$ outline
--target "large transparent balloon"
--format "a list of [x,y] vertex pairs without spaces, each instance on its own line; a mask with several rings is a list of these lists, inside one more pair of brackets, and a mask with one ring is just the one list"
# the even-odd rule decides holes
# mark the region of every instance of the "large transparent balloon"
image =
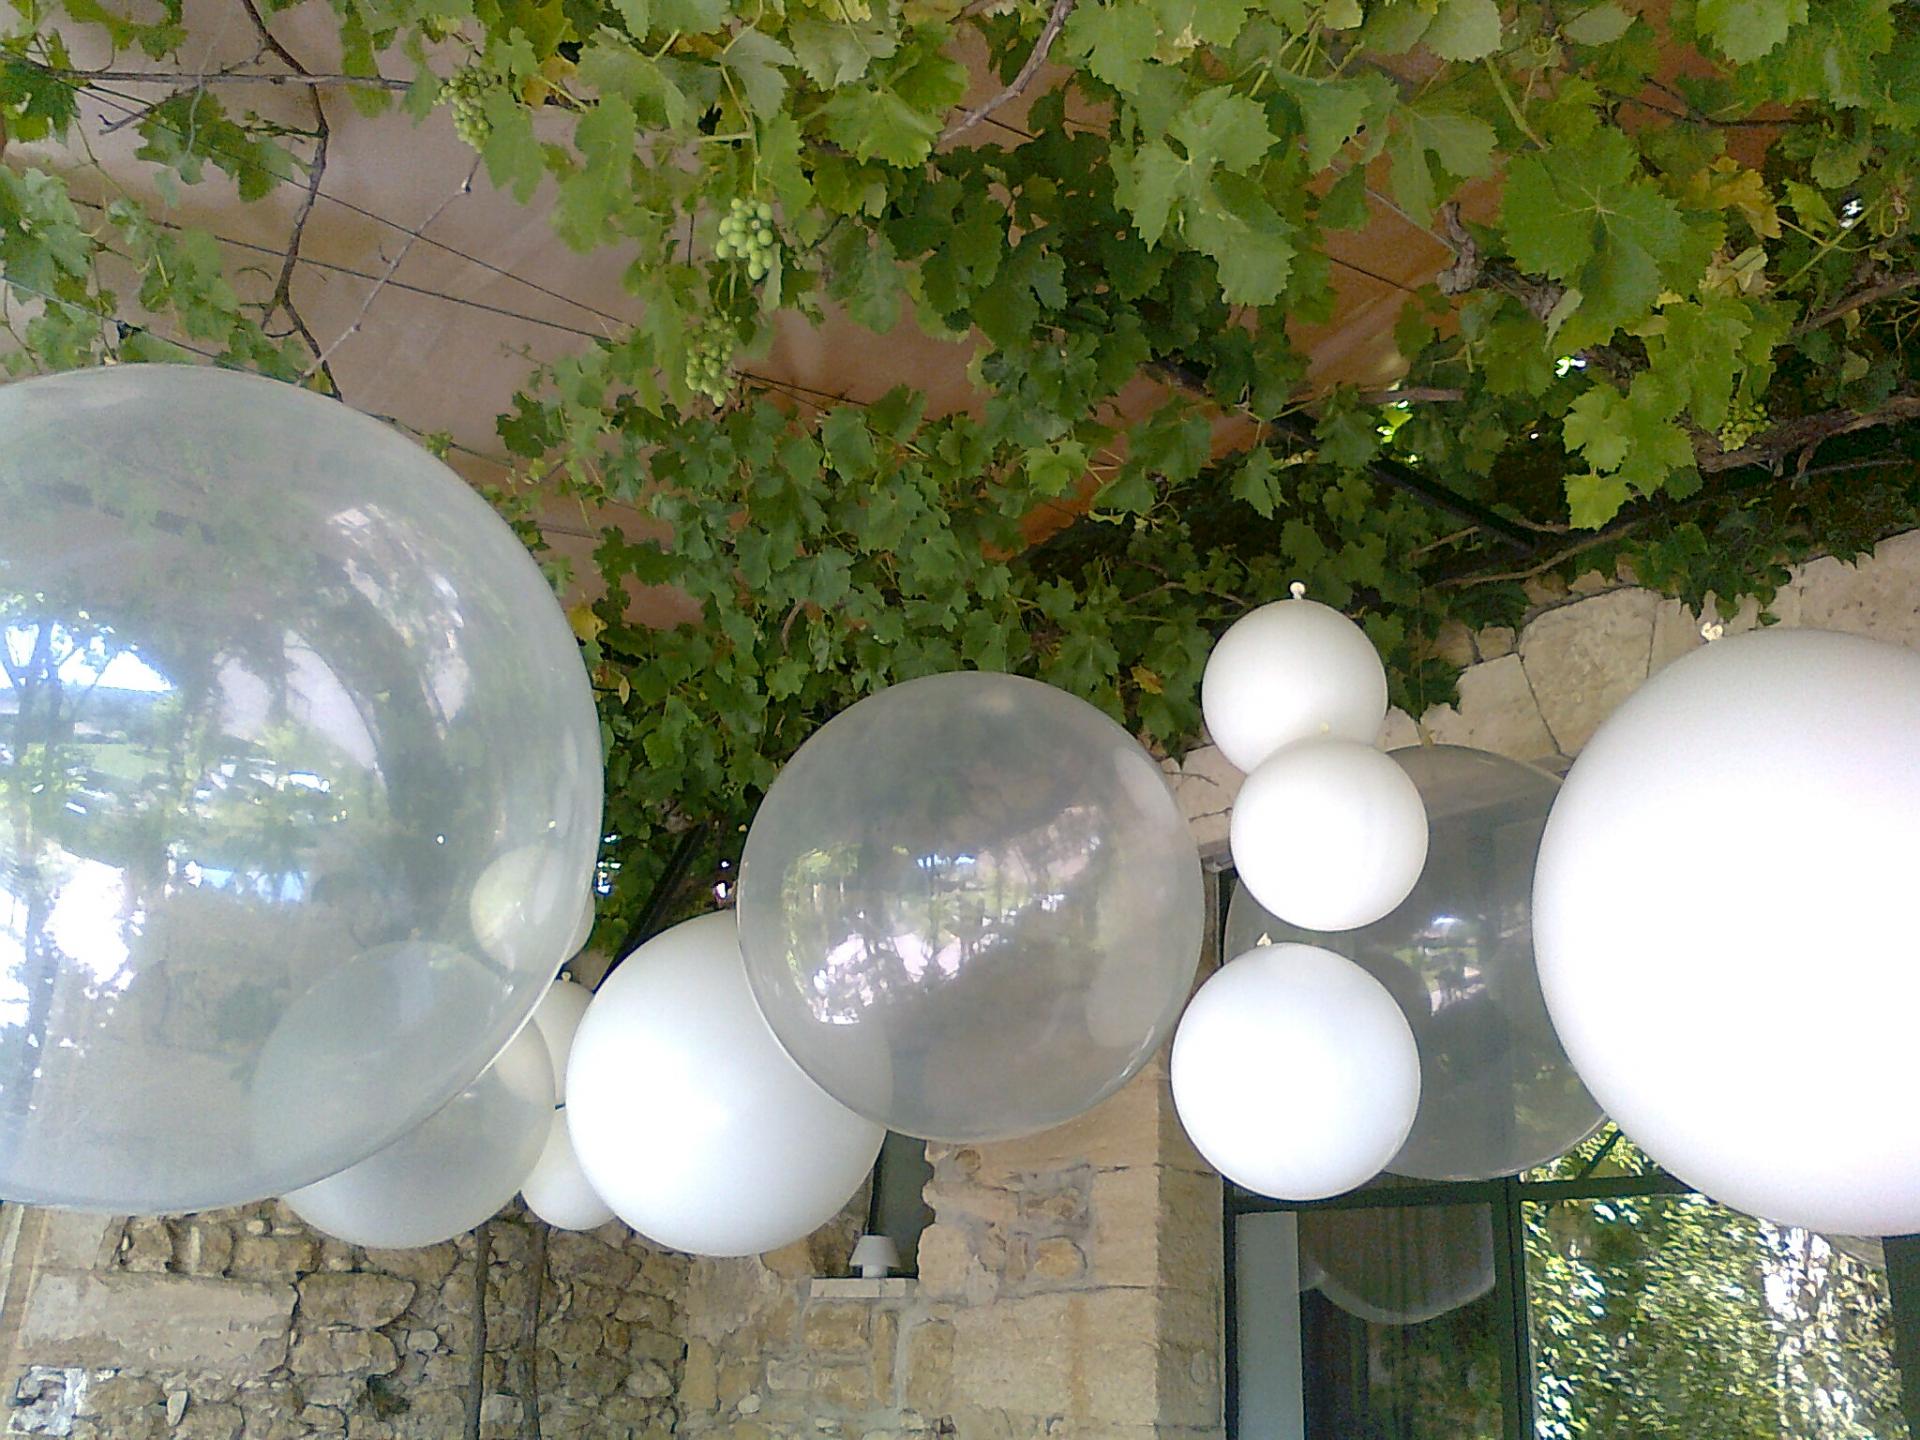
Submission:
[[118,1211],[174,1211],[263,1199],[343,1169],[410,1130],[473,1080],[521,1025],[559,966],[591,881],[602,793],[592,694],[565,619],[525,548],[459,477],[391,429],[313,393],[253,377],[194,367],[123,366],[0,386],[0,1030],[0,1197]]
[[1302,1274],[1311,1271],[1321,1292],[1346,1312],[1371,1323],[1402,1326],[1421,1324],[1465,1306],[1491,1291],[1495,1282],[1491,1212],[1486,1204],[1303,1210],[1298,1218]]
[[1204,905],[1197,851],[1159,768],[1129,735],[1094,707],[1044,683],[971,671],[908,681],[855,704],[809,739],[771,787],[747,839],[739,889],[740,935],[755,996],[780,1042],[811,1077],[849,1107],[907,1135],[957,1141],[1003,1138],[1048,1128],[1088,1109],[1133,1076],[1168,1035],[1190,990],[1201,943]]
[[286,1195],[285,1201],[303,1220],[322,1232],[357,1245],[381,1248],[412,1248],[440,1243],[467,1232],[497,1212],[529,1178],[553,1129],[554,1108],[550,1058],[537,1030],[528,1024],[487,1069],[448,1104],[399,1139],[339,1173]]
[[1410,895],[1385,918],[1358,930],[1321,934],[1279,922],[1244,886],[1236,886],[1225,929],[1224,954],[1235,955],[1268,942],[1307,942],[1347,955],[1383,983],[1408,1015],[1422,1058],[1422,1099],[1414,1128],[1388,1169],[1396,1174],[1434,1180],[1480,1179],[1519,1173],[1563,1153],[1591,1133],[1602,1119],[1599,1107],[1576,1075],[1548,1017],[1534,961],[1530,920],[1533,866],[1559,781],[1547,772],[1485,752],[1435,744],[1392,752],[1422,794],[1432,831],[1426,866]]

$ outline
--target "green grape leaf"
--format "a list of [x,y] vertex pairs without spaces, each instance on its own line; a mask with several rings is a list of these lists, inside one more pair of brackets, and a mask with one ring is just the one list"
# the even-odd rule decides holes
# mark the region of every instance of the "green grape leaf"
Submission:
[[1232,172],[1243,173],[1258,163],[1272,147],[1277,138],[1268,127],[1264,110],[1255,101],[1218,87],[1204,91],[1173,122],[1169,133],[1185,147],[1190,165],[1205,172],[1217,165]]
[[1808,16],[1808,0],[1698,0],[1694,24],[1731,60],[1740,63],[1756,60],[1783,44],[1793,26],[1806,23]]
[[746,100],[747,108],[757,117],[770,118],[781,110],[787,91],[787,79],[778,67],[795,63],[794,53],[772,37],[756,29],[741,29],[722,52],[721,62],[734,78]]
[[1632,496],[1627,483],[1617,475],[1603,475],[1588,472],[1568,476],[1565,482],[1571,524],[1576,528],[1597,529],[1610,521]]
[[1613,0],[1603,0],[1567,20],[1560,27],[1562,36],[1578,44],[1589,45],[1604,45],[1619,39],[1631,28],[1635,17]]
[[1439,6],[1422,38],[1427,46],[1443,59],[1458,61],[1474,61],[1494,53],[1500,46],[1502,27],[1498,0],[1440,0]]
[[1263,518],[1272,518],[1282,498],[1275,481],[1280,466],[1272,450],[1264,445],[1251,448],[1232,472],[1231,495],[1250,506]]
[[1308,168],[1317,171],[1325,168],[1366,124],[1377,124],[1398,99],[1397,92],[1386,77],[1373,72],[1351,80],[1326,80],[1297,76],[1286,70],[1274,70],[1271,78],[1300,111]]
[[1118,200],[1134,217],[1135,228],[1148,248],[1156,246],[1164,234],[1174,204],[1185,192],[1190,166],[1166,145],[1158,140],[1142,145],[1125,163],[1117,152],[1115,156]]
[[804,14],[790,21],[787,35],[796,62],[813,83],[824,90],[850,84],[864,76],[875,61],[891,57],[897,49],[897,40],[883,21],[873,20],[861,23],[831,23]]
[[1141,86],[1148,62],[1158,49],[1160,37],[1156,15],[1147,5],[1136,3],[1107,3],[1077,5],[1064,28],[1059,49],[1064,56],[1084,61],[1087,71],[1121,92],[1133,92]]
[[1193,197],[1186,206],[1186,237],[1195,248],[1212,257],[1218,268],[1222,296],[1231,304],[1270,305],[1286,289],[1296,252],[1294,226],[1276,212],[1257,186],[1240,176],[1224,175],[1204,194]]

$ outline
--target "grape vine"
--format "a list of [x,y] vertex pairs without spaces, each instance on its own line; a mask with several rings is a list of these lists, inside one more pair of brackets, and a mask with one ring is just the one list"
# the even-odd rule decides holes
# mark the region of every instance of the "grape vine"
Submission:
[[[1920,327],[1920,9],[1890,0],[1558,0],[1549,6],[1478,0],[806,0],[750,6],[727,0],[333,0],[346,90],[456,129],[499,189],[551,196],[552,224],[577,249],[622,246],[642,323],[533,373],[498,428],[520,468],[497,500],[547,562],[535,499],[560,495],[597,520],[597,601],[574,612],[601,698],[610,780],[609,919],[628,920],[685,835],[718,865],[778,764],[820,720],[877,686],[952,665],[1016,668],[1082,694],[1167,752],[1195,739],[1197,680],[1211,634],[1294,579],[1359,617],[1388,659],[1397,703],[1416,709],[1451,698],[1466,633],[1516,621],[1596,573],[1687,599],[1771,598],[1791,562],[1818,552],[1849,556],[1920,519],[1920,380],[1911,350]],[[184,187],[222,171],[246,201],[317,183],[325,129],[294,133],[247,113],[240,79],[198,74],[183,11],[169,0],[133,19],[86,0],[26,6],[0,45],[0,125],[9,141],[62,147],[62,165],[20,147],[0,160],[0,290],[11,373],[119,359],[210,359],[299,380],[321,348],[235,280],[241,260],[108,185],[74,185],[90,163],[77,97],[108,83],[73,54],[135,54],[178,71],[178,91],[134,117],[142,162]],[[742,372],[782,322],[832,313],[884,337],[903,324],[973,343],[973,404],[942,414],[908,390],[823,407]],[[1337,292],[1398,308],[1399,377],[1362,385],[1322,380],[1302,338],[1335,316]],[[622,598],[641,585],[676,587],[699,617],[668,631],[635,625]],[[1370,277],[1355,232],[1433,251],[1429,273]],[[610,502],[650,511],[672,539],[638,539],[608,518]]]

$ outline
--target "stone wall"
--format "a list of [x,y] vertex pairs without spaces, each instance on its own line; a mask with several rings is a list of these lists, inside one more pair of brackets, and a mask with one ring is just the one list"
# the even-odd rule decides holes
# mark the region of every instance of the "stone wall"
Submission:
[[[108,1440],[441,1440],[461,1434],[476,1347],[477,1236],[418,1250],[373,1252],[319,1237],[281,1205],[267,1204],[170,1220],[122,1220],[6,1206],[0,1238],[0,1404],[6,1432]],[[542,1436],[658,1440],[673,1433],[684,1349],[675,1305],[685,1282],[686,1260],[650,1249],[617,1224],[585,1236],[549,1231],[516,1209],[488,1225],[484,1370],[479,1378],[483,1437],[521,1437],[523,1396],[537,1393]],[[536,1275],[541,1286],[538,1327],[533,1326]]]
[[728,1440],[796,1440],[803,1435],[866,1440],[1030,1440],[1030,1436],[1199,1439],[1220,1434],[1220,1185],[1178,1130],[1162,1059],[1090,1115],[1038,1137],[996,1145],[928,1147],[934,1174],[925,1191],[936,1220],[921,1236],[918,1279],[838,1279],[857,1231],[856,1211],[808,1242],[757,1259],[692,1261],[683,1303],[688,1344],[680,1435]]
[[[1220,1190],[1173,1117],[1163,1058],[1089,1116],[1041,1136],[1001,1145],[931,1148],[934,1221],[922,1240],[919,1280],[843,1280],[864,1199],[805,1243],[750,1261],[687,1260],[656,1253],[616,1225],[587,1238],[552,1234],[513,1212],[492,1224],[483,1435],[519,1438],[529,1353],[535,1360],[543,1436],[892,1440],[943,1435],[973,1440],[1210,1440],[1221,1432]],[[199,1440],[457,1436],[473,1351],[474,1238],[420,1252],[370,1253],[318,1239],[278,1206],[172,1220],[123,1222],[6,1207],[0,1214],[0,1401],[6,1433]],[[1580,596],[1548,597],[1523,628],[1442,637],[1464,663],[1459,704],[1390,718],[1382,744],[1461,743],[1528,760],[1570,757],[1647,676],[1700,643],[1699,618],[1673,602],[1593,578]],[[1798,569],[1770,607],[1778,623],[1848,630],[1920,648],[1920,532],[1891,538],[1855,567],[1824,559]],[[1168,770],[1204,855],[1221,865],[1237,773],[1205,747]],[[1737,631],[1761,620],[1751,604],[1728,622]],[[535,1271],[545,1271],[537,1313],[530,1304]]]
[[1095,1440],[1206,1440],[1221,1433],[1221,1189],[1174,1119],[1163,1052],[1142,1074],[1087,1116],[1036,1137],[994,1145],[928,1146],[933,1175],[924,1192],[936,1218],[920,1239],[917,1280],[868,1281],[828,1278],[843,1274],[863,1205],[801,1245],[754,1260],[694,1260],[683,1303],[688,1347],[680,1435],[718,1440],[796,1440],[803,1436],[874,1440],[951,1436],[964,1440]]

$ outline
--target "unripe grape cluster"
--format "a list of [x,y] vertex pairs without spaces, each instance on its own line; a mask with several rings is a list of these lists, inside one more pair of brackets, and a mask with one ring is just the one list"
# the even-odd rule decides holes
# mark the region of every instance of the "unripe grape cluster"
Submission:
[[454,127],[460,139],[477,151],[483,149],[491,135],[491,124],[485,113],[485,99],[495,85],[495,81],[477,67],[469,66],[456,72],[445,83],[444,87],[450,98]]
[[735,338],[730,325],[714,317],[708,317],[689,335],[685,379],[689,389],[706,397],[717,406],[725,403],[731,393],[732,382],[730,369],[735,347]]
[[736,198],[731,201],[728,214],[720,220],[714,254],[721,260],[738,259],[745,260],[749,277],[756,281],[764,278],[771,268],[778,241],[777,233],[773,226],[773,209],[768,203]]
[[1717,433],[1717,438],[1723,450],[1730,451],[1740,449],[1755,435],[1765,431],[1770,423],[1770,417],[1764,406],[1737,395],[1729,403],[1725,421]]

